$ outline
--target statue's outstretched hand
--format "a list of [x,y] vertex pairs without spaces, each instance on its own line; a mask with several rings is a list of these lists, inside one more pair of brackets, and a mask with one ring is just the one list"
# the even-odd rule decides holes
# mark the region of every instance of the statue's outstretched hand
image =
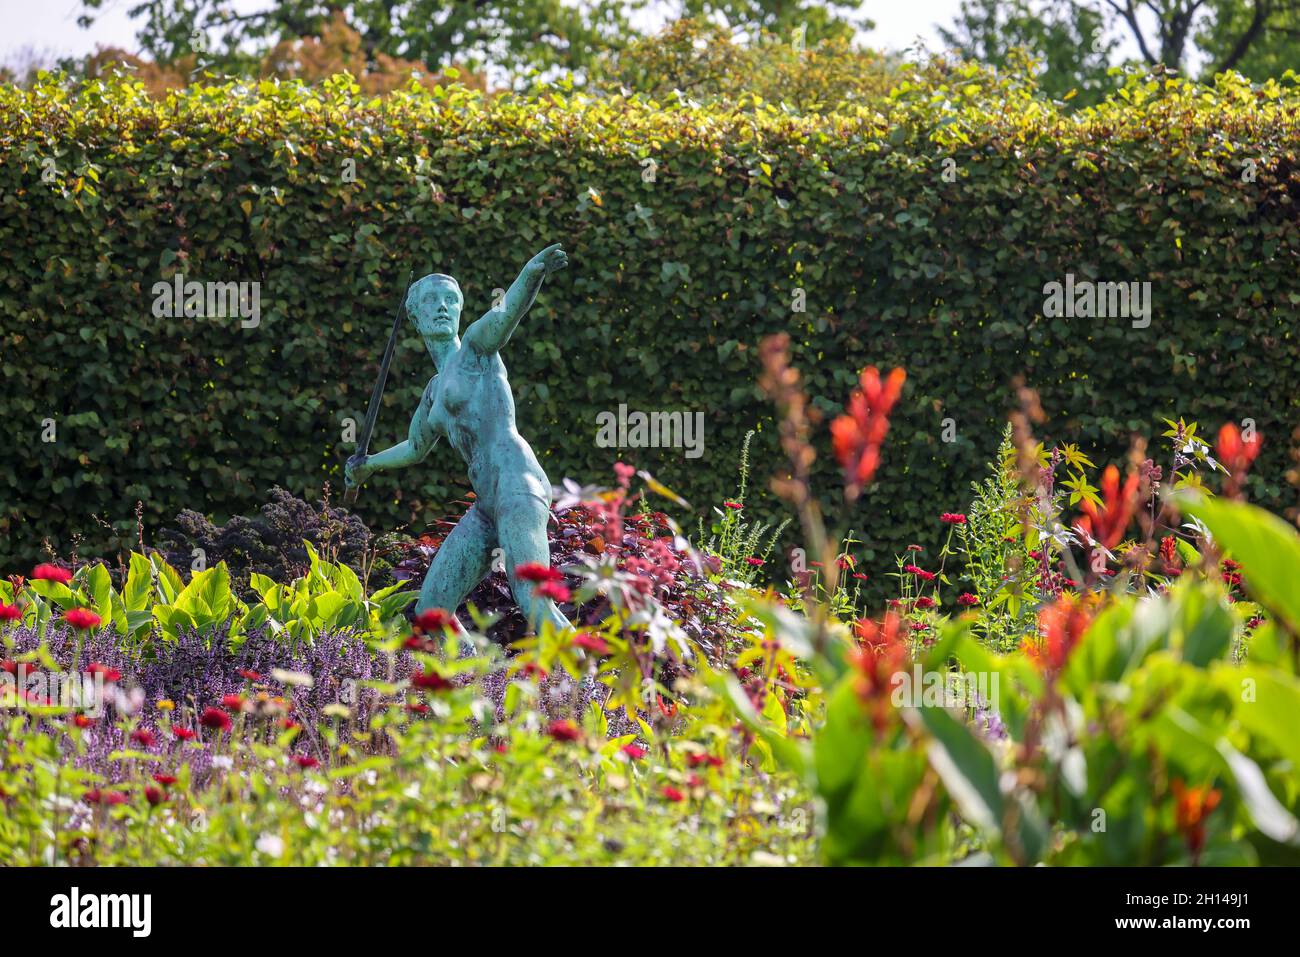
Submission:
[[537,254],[529,261],[528,269],[540,272],[543,277],[547,276],[559,270],[567,267],[568,263],[567,255],[558,242],[547,247]]
[[366,481],[373,470],[367,465],[368,456],[362,455],[349,458],[345,465],[345,484],[347,488],[356,488]]

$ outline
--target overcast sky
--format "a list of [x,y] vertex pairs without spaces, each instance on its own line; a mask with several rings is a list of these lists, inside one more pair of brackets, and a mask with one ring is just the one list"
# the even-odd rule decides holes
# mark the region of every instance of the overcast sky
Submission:
[[[52,61],[60,56],[85,54],[100,46],[116,46],[136,52],[133,24],[126,12],[139,0],[106,0],[95,24],[88,31],[77,27],[76,19],[83,7],[80,0],[0,0],[0,62],[11,62],[28,49]],[[940,46],[934,24],[951,22],[961,0],[908,0],[902,2],[866,1],[861,8],[878,26],[864,37],[872,46],[896,50],[906,48],[920,36],[934,49]],[[233,6],[242,11],[263,9],[269,0],[233,0]]]

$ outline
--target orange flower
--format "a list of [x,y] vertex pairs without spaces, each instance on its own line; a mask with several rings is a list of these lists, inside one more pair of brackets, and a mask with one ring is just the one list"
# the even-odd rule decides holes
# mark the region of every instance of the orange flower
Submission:
[[1219,430],[1216,450],[1219,462],[1229,472],[1224,481],[1224,495],[1230,497],[1237,497],[1240,493],[1240,487],[1247,471],[1259,453],[1262,443],[1262,437],[1258,432],[1254,432],[1249,440],[1244,440],[1238,427],[1232,423],[1227,423]]
[[1172,789],[1175,802],[1175,821],[1177,829],[1183,836],[1194,859],[1198,857],[1205,844],[1206,836],[1205,818],[1218,806],[1222,793],[1207,786],[1186,788],[1182,780],[1176,778],[1172,783]]
[[1084,515],[1078,525],[1107,550],[1113,549],[1121,540],[1136,510],[1136,499],[1140,476],[1135,472],[1130,472],[1121,489],[1118,470],[1113,464],[1104,470],[1101,486],[1104,503],[1099,509],[1093,502],[1084,501],[1082,505]]
[[845,475],[846,496],[852,501],[871,480],[879,464],[880,450],[889,427],[889,415],[900,396],[906,375],[902,368],[895,368],[883,382],[876,367],[869,367],[860,373],[859,388],[852,393],[845,415],[838,416],[831,424],[833,449]]
[[1041,641],[1037,644],[1027,641],[1022,647],[1023,652],[1046,674],[1057,674],[1064,666],[1073,650],[1082,639],[1091,621],[1088,611],[1076,597],[1067,594],[1061,596],[1055,603],[1042,609],[1039,614],[1039,629]]
[[858,621],[855,627],[858,646],[851,655],[851,663],[859,672],[857,691],[878,731],[883,731],[889,724],[892,707],[891,696],[895,675],[906,670],[908,659],[906,639],[902,636],[902,622],[897,614],[888,611],[880,624],[865,618]]

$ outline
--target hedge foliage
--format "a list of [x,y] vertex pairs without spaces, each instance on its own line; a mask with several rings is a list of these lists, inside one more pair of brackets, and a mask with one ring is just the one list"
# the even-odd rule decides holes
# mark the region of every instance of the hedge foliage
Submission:
[[[1273,508],[1291,504],[1283,476],[1297,405],[1300,352],[1294,326],[1300,300],[1300,99],[1292,87],[1253,89],[1224,79],[1213,90],[1165,78],[1131,78],[1121,99],[1073,115],[1013,83],[964,68],[902,85],[884,105],[805,117],[752,101],[727,108],[556,92],[540,99],[490,98],[456,87],[366,100],[344,76],[314,90],[281,83],[192,87],[158,102],[128,81],[98,81],[73,94],[50,82],[28,91],[0,86],[0,424],[7,464],[0,472],[0,567],[23,569],[46,536],[64,554],[75,531],[98,551],[135,540],[134,503],[143,501],[147,529],[190,507],[222,517],[253,510],[273,484],[312,498],[326,481],[341,489],[343,418],[361,419],[406,271],[450,271],[465,288],[467,320],[480,314],[535,250],[562,240],[573,267],[551,279],[506,352],[520,423],[553,480],[604,481],[617,457],[648,468],[701,509],[728,496],[744,431],[759,424],[754,452],[759,479],[779,461],[769,408],[757,393],[755,347],[762,335],[787,330],[817,406],[839,410],[863,365],[906,366],[909,376],[877,483],[843,519],[868,537],[868,552],[922,539],[939,511],[959,509],[997,444],[1016,373],[1039,390],[1050,419],[1041,432],[1108,457],[1122,456],[1131,432],[1158,435],[1161,416],[1185,415],[1208,426],[1252,417],[1267,438],[1251,494]],[[422,467],[373,479],[358,508],[371,528],[426,524],[468,489],[462,461],[443,443]],[[1105,281],[1151,281],[1155,314],[1145,330],[1122,319],[1043,318],[1043,285],[1068,274]],[[701,459],[669,448],[620,452],[596,446],[596,414],[628,409],[703,411],[707,436]],[[192,280],[261,282],[261,322],[152,316],[153,284],[179,271]],[[432,366],[409,326],[400,342],[373,449],[401,439]],[[827,451],[819,464],[830,500],[835,473]],[[43,420],[55,420],[56,442],[42,442]],[[943,419],[954,419],[956,442],[942,441]]]

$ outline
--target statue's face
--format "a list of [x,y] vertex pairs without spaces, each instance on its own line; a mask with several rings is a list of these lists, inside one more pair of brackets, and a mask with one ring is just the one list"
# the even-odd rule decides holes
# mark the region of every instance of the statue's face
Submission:
[[428,338],[450,338],[458,332],[463,299],[460,289],[454,282],[439,278],[427,277],[412,286],[407,299],[408,312],[422,336]]

